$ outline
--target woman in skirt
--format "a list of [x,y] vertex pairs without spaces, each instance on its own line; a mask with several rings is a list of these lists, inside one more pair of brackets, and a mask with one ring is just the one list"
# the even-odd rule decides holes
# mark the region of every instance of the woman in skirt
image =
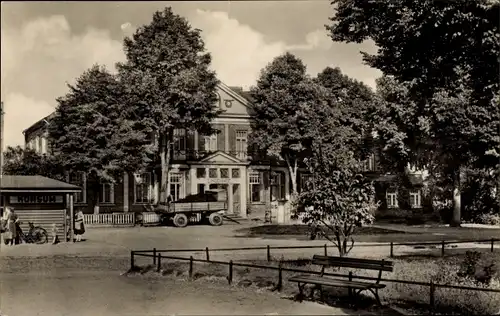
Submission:
[[85,232],[84,221],[84,216],[82,211],[80,209],[75,215],[75,228],[74,230],[77,242],[82,241],[82,236]]

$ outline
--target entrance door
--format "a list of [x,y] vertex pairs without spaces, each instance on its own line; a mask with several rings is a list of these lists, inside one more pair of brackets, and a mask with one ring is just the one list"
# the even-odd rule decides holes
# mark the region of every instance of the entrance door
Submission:
[[232,191],[233,197],[233,214],[237,214],[237,215],[241,214],[241,193],[240,195],[241,188],[240,184],[233,184],[233,193]]

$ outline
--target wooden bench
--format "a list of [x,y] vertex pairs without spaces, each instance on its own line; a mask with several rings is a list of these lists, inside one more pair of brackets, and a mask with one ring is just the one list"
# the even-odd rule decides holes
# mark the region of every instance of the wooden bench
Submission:
[[[312,264],[318,265],[322,266],[320,275],[303,274],[294,276],[288,280],[291,282],[297,282],[299,290],[299,297],[302,301],[304,285],[313,284],[317,286],[311,290],[311,298],[317,288],[320,292],[322,302],[324,299],[322,286],[343,287],[348,288],[351,299],[354,295],[358,295],[363,291],[368,290],[374,295],[379,305],[382,305],[378,294],[378,290],[386,287],[386,285],[380,283],[382,271],[393,272],[393,262],[384,260],[377,260],[328,256],[314,255],[313,257]],[[324,275],[326,267],[342,267],[367,270],[379,270],[377,281],[352,281],[352,272],[349,273],[349,279],[345,279],[329,277]]]

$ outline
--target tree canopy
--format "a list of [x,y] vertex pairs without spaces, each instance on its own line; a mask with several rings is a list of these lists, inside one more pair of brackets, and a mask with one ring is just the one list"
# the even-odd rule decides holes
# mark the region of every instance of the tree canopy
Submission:
[[64,171],[59,161],[54,156],[48,155],[41,155],[30,149],[24,149],[19,146],[13,147],[8,146],[4,154],[4,173],[8,175],[40,175],[51,178],[65,181]]
[[498,99],[499,83],[498,58],[500,51],[499,15],[500,3],[496,1],[463,1],[443,2],[427,0],[423,1],[414,0],[398,2],[336,0],[332,2],[336,7],[328,29],[333,41],[356,42],[371,40],[379,47],[377,53],[373,55],[362,53],[367,64],[382,71],[386,76],[379,81],[379,92],[386,102],[379,111],[380,126],[378,131],[386,152],[393,156],[392,161],[399,159],[403,162],[408,162],[418,167],[440,166],[440,170],[450,176],[454,183],[454,224],[458,225],[460,221],[460,187],[463,168],[471,164],[487,168],[495,166],[495,153],[500,152],[499,124],[500,120]]
[[154,12],[152,20],[149,24],[139,27],[132,37],[125,38],[124,45],[126,61],[118,65],[120,79],[125,86],[127,111],[134,113],[146,134],[155,134],[159,141],[158,151],[162,169],[160,193],[160,201],[166,201],[167,195],[168,168],[170,159],[170,150],[175,139],[174,130],[178,129],[197,130],[204,134],[213,132],[210,123],[220,112],[215,106],[217,100],[216,89],[218,82],[216,75],[210,68],[211,56],[206,51],[198,29],[193,29],[185,19],[173,13],[171,8],[167,7],[162,11]]
[[276,157],[286,162],[290,173],[292,184],[292,194],[297,192],[297,172],[299,165],[309,155],[312,141],[318,134],[323,125],[323,121],[327,116],[320,117],[320,113],[328,112],[330,108],[327,102],[329,95],[327,90],[307,76],[305,66],[300,59],[290,53],[286,53],[277,57],[262,70],[256,86],[251,89],[250,93],[253,101],[252,108],[255,114],[251,138],[251,143],[257,145],[261,149],[266,150],[268,155]]

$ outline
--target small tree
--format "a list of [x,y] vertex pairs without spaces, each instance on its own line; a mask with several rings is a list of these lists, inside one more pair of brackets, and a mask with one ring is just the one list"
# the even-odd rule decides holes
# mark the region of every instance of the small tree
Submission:
[[362,166],[351,151],[345,148],[344,141],[350,133],[348,127],[338,127],[336,135],[336,140],[332,139],[329,143],[315,142],[313,149],[313,157],[305,161],[313,176],[299,196],[298,201],[297,215],[302,218],[304,223],[311,225],[317,229],[319,233],[336,246],[340,256],[347,256],[354,246],[353,234],[356,227],[373,222],[377,205],[374,201],[374,190],[373,183],[362,175]]
[[146,136],[153,134],[158,138],[158,154],[161,166],[160,202],[166,202],[168,191],[168,175],[172,149],[177,136],[173,132],[177,129],[184,129],[188,131],[197,131],[203,134],[210,134],[214,132],[211,126],[211,122],[220,112],[216,105],[217,98],[216,91],[218,82],[215,72],[210,70],[211,58],[210,54],[206,52],[199,30],[191,27],[187,20],[173,13],[171,8],[167,7],[162,11],[155,12],[152,21],[148,24],[139,28],[131,38],[125,38],[124,43],[126,62],[118,65],[120,76],[126,87],[127,100],[126,105],[129,112],[135,113],[136,124],[142,126]]
[[4,173],[8,175],[39,175],[60,180],[64,180],[64,171],[62,166],[59,161],[52,156],[38,154],[33,149],[24,149],[19,146],[15,147],[10,147],[10,145],[4,153]]

